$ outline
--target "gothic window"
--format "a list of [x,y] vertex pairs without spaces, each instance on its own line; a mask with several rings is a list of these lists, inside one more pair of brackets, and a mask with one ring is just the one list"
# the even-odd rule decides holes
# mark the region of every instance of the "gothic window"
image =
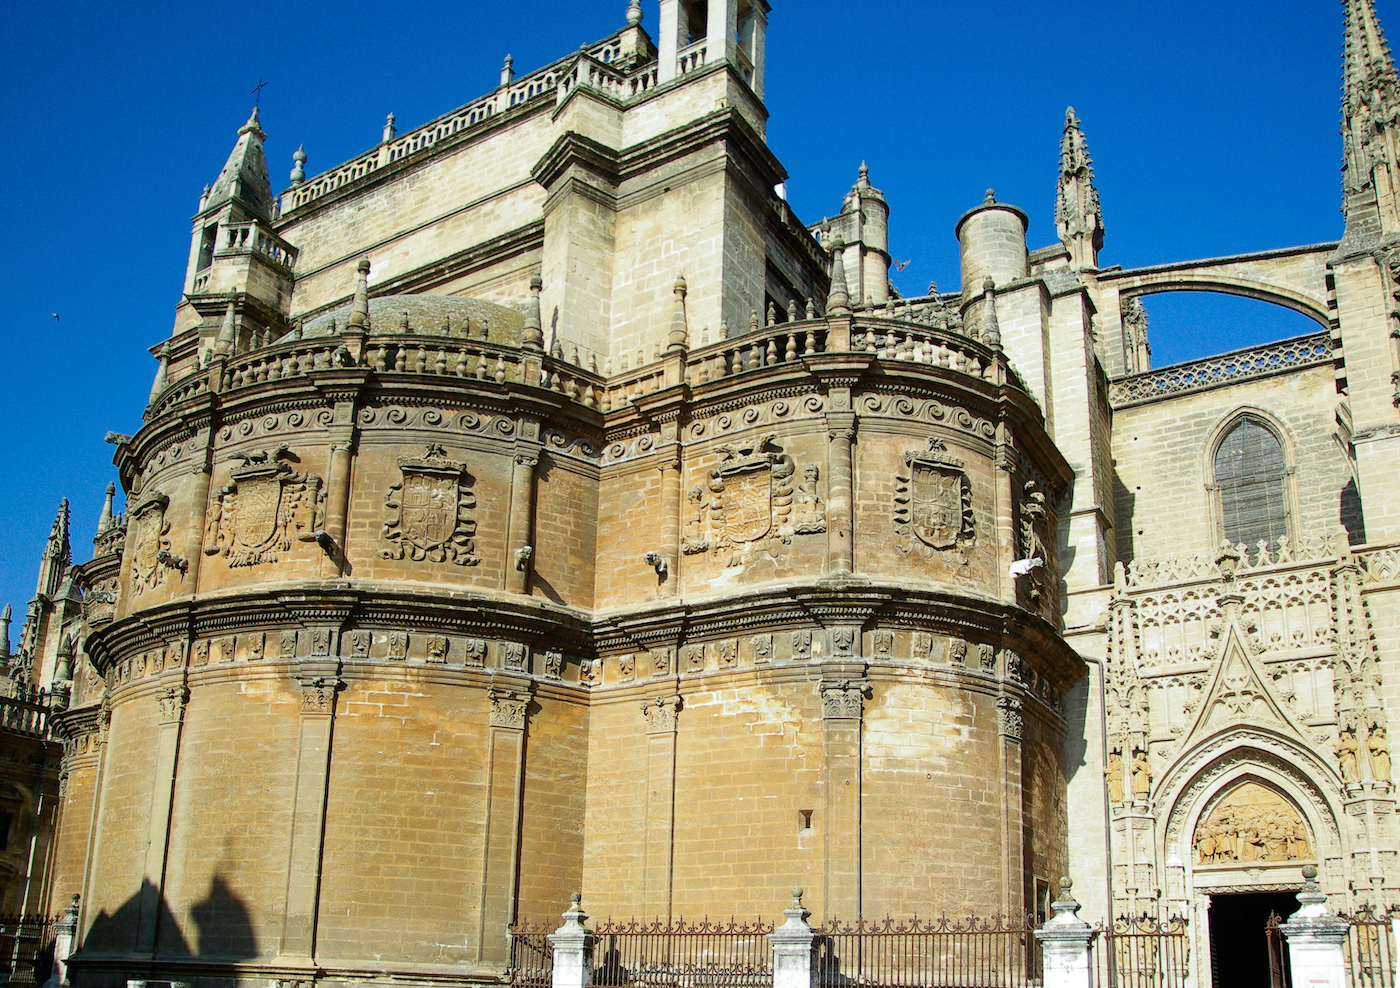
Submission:
[[1232,543],[1254,547],[1261,539],[1276,547],[1280,538],[1288,536],[1290,519],[1288,489],[1289,471],[1283,445],[1274,431],[1258,419],[1244,415],[1224,436],[1215,453],[1214,470],[1219,522],[1222,536]]

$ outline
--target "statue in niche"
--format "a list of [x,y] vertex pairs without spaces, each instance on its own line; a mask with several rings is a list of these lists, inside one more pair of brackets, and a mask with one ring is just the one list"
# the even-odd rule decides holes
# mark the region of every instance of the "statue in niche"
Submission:
[[1390,756],[1385,729],[1379,725],[1373,725],[1368,734],[1367,745],[1372,780],[1379,782],[1390,782]]
[[1150,794],[1151,780],[1150,764],[1147,751],[1139,747],[1133,752],[1132,787],[1134,799],[1146,802]]
[[1359,746],[1355,731],[1352,727],[1348,726],[1341,731],[1335,750],[1338,758],[1339,766],[1344,783],[1349,784],[1359,783],[1358,760]]
[[1122,756],[1119,749],[1112,749],[1109,755],[1108,764],[1105,770],[1110,801],[1114,804],[1122,803],[1125,795],[1124,789],[1123,766]]
[[826,532],[827,528],[824,508],[818,493],[818,484],[820,477],[820,471],[817,464],[807,464],[803,469],[803,481],[797,486],[796,501],[796,522],[794,528],[795,534],[814,534]]

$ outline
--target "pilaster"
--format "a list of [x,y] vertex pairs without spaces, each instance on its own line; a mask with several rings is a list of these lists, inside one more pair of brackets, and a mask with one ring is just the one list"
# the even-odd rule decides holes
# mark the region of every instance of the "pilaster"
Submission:
[[647,765],[644,855],[644,880],[643,899],[644,915],[657,916],[670,920],[673,896],[674,810],[678,712],[683,705],[680,695],[654,697],[642,702],[641,708],[646,724]]
[[507,931],[516,919],[521,817],[525,756],[525,734],[532,694],[529,681],[521,681],[518,685],[490,687],[487,692],[490,708],[490,724],[487,742],[487,770],[488,786],[485,811],[478,953],[481,962],[491,967],[503,969],[509,963],[509,942]]
[[865,663],[851,655],[852,640],[859,641],[859,628],[838,628],[831,631],[832,647],[838,661],[823,664],[819,688],[822,705],[823,781],[825,792],[825,819],[823,825],[824,872],[825,880],[822,905],[827,918],[859,919],[863,913],[861,873],[862,855],[861,811],[863,705],[868,687],[864,677]]
[[156,691],[155,699],[159,706],[159,726],[143,883],[140,895],[140,909],[135,953],[153,955],[159,934],[158,923],[164,890],[165,869],[168,855],[169,836],[173,793],[178,763],[178,754],[183,715],[189,692],[182,675]]

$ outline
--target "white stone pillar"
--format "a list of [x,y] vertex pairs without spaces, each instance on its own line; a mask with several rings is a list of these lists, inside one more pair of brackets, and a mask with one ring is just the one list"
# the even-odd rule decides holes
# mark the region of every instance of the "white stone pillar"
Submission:
[[1042,946],[1043,988],[1093,988],[1093,972],[1090,949],[1095,933],[1092,927],[1077,916],[1080,905],[1072,896],[1072,881],[1067,877],[1060,880],[1060,898],[1052,904],[1055,914],[1035,935]]
[[73,894],[71,903],[64,908],[60,917],[54,926],[54,954],[52,975],[43,988],[58,988],[69,984],[67,972],[67,961],[73,952],[73,947],[77,929],[79,895]]
[[1308,988],[1345,988],[1348,982],[1343,944],[1348,936],[1350,922],[1327,910],[1327,895],[1322,893],[1316,879],[1318,870],[1312,865],[1303,866],[1304,887],[1297,895],[1301,908],[1286,922],[1280,925],[1288,946],[1293,983]]
[[786,921],[768,936],[773,949],[773,988],[813,988],[816,984],[816,957],[814,949],[815,933],[805,921],[810,914],[803,906],[801,900],[803,889],[794,887],[792,905],[783,911]]
[[562,914],[564,921],[560,928],[548,937],[554,949],[553,958],[553,988],[590,988],[593,959],[594,934],[583,925],[588,917],[581,907],[581,893],[572,893],[570,908]]

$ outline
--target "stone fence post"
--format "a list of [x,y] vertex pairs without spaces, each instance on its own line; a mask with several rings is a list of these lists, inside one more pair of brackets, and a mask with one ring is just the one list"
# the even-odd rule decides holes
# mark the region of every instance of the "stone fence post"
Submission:
[[594,934],[583,925],[588,917],[581,907],[581,893],[572,893],[570,908],[562,914],[564,921],[563,925],[547,938],[553,946],[553,988],[590,988],[593,959]]
[[52,973],[44,988],[60,988],[69,984],[67,969],[67,962],[73,951],[78,922],[78,909],[79,895],[74,894],[70,903],[64,909],[61,915],[54,925],[54,952]]
[[1294,984],[1311,988],[1345,988],[1348,982],[1343,945],[1348,935],[1351,922],[1327,910],[1327,895],[1322,893],[1316,880],[1317,868],[1312,865],[1303,866],[1304,887],[1297,895],[1301,908],[1286,922],[1279,925],[1287,943]]
[[1093,968],[1091,960],[1091,947],[1095,934],[1094,929],[1076,915],[1080,905],[1072,896],[1072,881],[1067,877],[1060,879],[1060,898],[1051,904],[1056,913],[1035,935],[1042,945],[1043,977],[1043,988],[1093,988]]
[[816,934],[805,920],[811,914],[802,906],[803,889],[794,887],[792,904],[782,912],[787,920],[768,935],[773,951],[773,988],[815,988],[817,965],[815,946]]

